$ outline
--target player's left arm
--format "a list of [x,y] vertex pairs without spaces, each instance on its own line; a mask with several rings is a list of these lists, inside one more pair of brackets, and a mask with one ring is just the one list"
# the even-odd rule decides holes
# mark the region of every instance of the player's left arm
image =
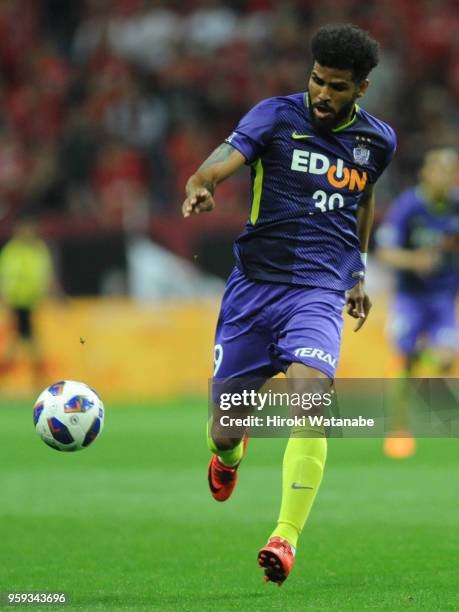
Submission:
[[[360,200],[357,212],[357,231],[360,243],[360,249],[363,265],[366,266],[366,258],[368,250],[370,235],[373,223],[375,206],[374,184],[368,184],[365,189]],[[347,292],[346,307],[347,313],[354,318],[359,319],[353,331],[357,331],[364,325],[372,306],[371,301],[365,290],[363,277]]]

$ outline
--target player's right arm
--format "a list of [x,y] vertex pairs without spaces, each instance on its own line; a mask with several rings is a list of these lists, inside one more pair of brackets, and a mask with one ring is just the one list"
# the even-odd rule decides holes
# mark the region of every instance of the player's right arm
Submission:
[[189,178],[186,184],[186,198],[182,206],[182,213],[185,218],[194,213],[198,214],[199,212],[210,211],[215,207],[214,194],[215,189],[218,184],[236,172],[240,167],[246,163],[246,158],[237,150],[229,144],[223,143],[207,158],[199,168],[196,173]]
[[438,264],[440,256],[437,250],[427,248],[423,249],[409,249],[393,247],[379,247],[377,250],[377,257],[385,264],[397,270],[413,272],[419,274],[428,274],[434,271]]

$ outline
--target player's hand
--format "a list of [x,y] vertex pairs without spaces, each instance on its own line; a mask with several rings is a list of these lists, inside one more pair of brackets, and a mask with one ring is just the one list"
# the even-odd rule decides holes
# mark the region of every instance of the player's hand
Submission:
[[440,255],[438,252],[431,249],[416,249],[412,254],[411,265],[412,271],[420,275],[424,275],[432,273],[438,265],[440,261]]
[[449,235],[445,236],[442,246],[442,250],[447,253],[455,253],[459,251],[459,235]]
[[198,214],[202,212],[212,211],[215,207],[215,202],[210,191],[205,188],[201,188],[196,190],[193,194],[188,196],[183,203],[182,208],[182,213],[185,218],[189,217],[193,213]]
[[358,319],[358,321],[354,329],[356,333],[364,324],[367,318],[372,305],[370,300],[364,289],[363,282],[360,281],[346,293],[346,309],[348,314],[352,317]]

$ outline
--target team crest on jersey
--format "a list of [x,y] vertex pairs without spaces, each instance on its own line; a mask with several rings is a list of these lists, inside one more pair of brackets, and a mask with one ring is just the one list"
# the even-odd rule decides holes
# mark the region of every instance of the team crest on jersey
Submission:
[[368,163],[370,156],[370,150],[366,147],[363,144],[353,148],[353,156],[355,161],[360,165],[364,165]]

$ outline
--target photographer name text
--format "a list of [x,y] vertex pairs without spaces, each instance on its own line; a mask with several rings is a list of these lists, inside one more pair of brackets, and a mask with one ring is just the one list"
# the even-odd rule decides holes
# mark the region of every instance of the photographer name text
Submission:
[[369,418],[367,419],[360,415],[353,418],[325,417],[322,415],[310,415],[286,417],[282,417],[277,415],[271,416],[260,416],[250,415],[243,417],[232,417],[228,415],[219,416],[220,425],[224,427],[304,427],[308,426],[317,427],[374,427],[376,420]]

